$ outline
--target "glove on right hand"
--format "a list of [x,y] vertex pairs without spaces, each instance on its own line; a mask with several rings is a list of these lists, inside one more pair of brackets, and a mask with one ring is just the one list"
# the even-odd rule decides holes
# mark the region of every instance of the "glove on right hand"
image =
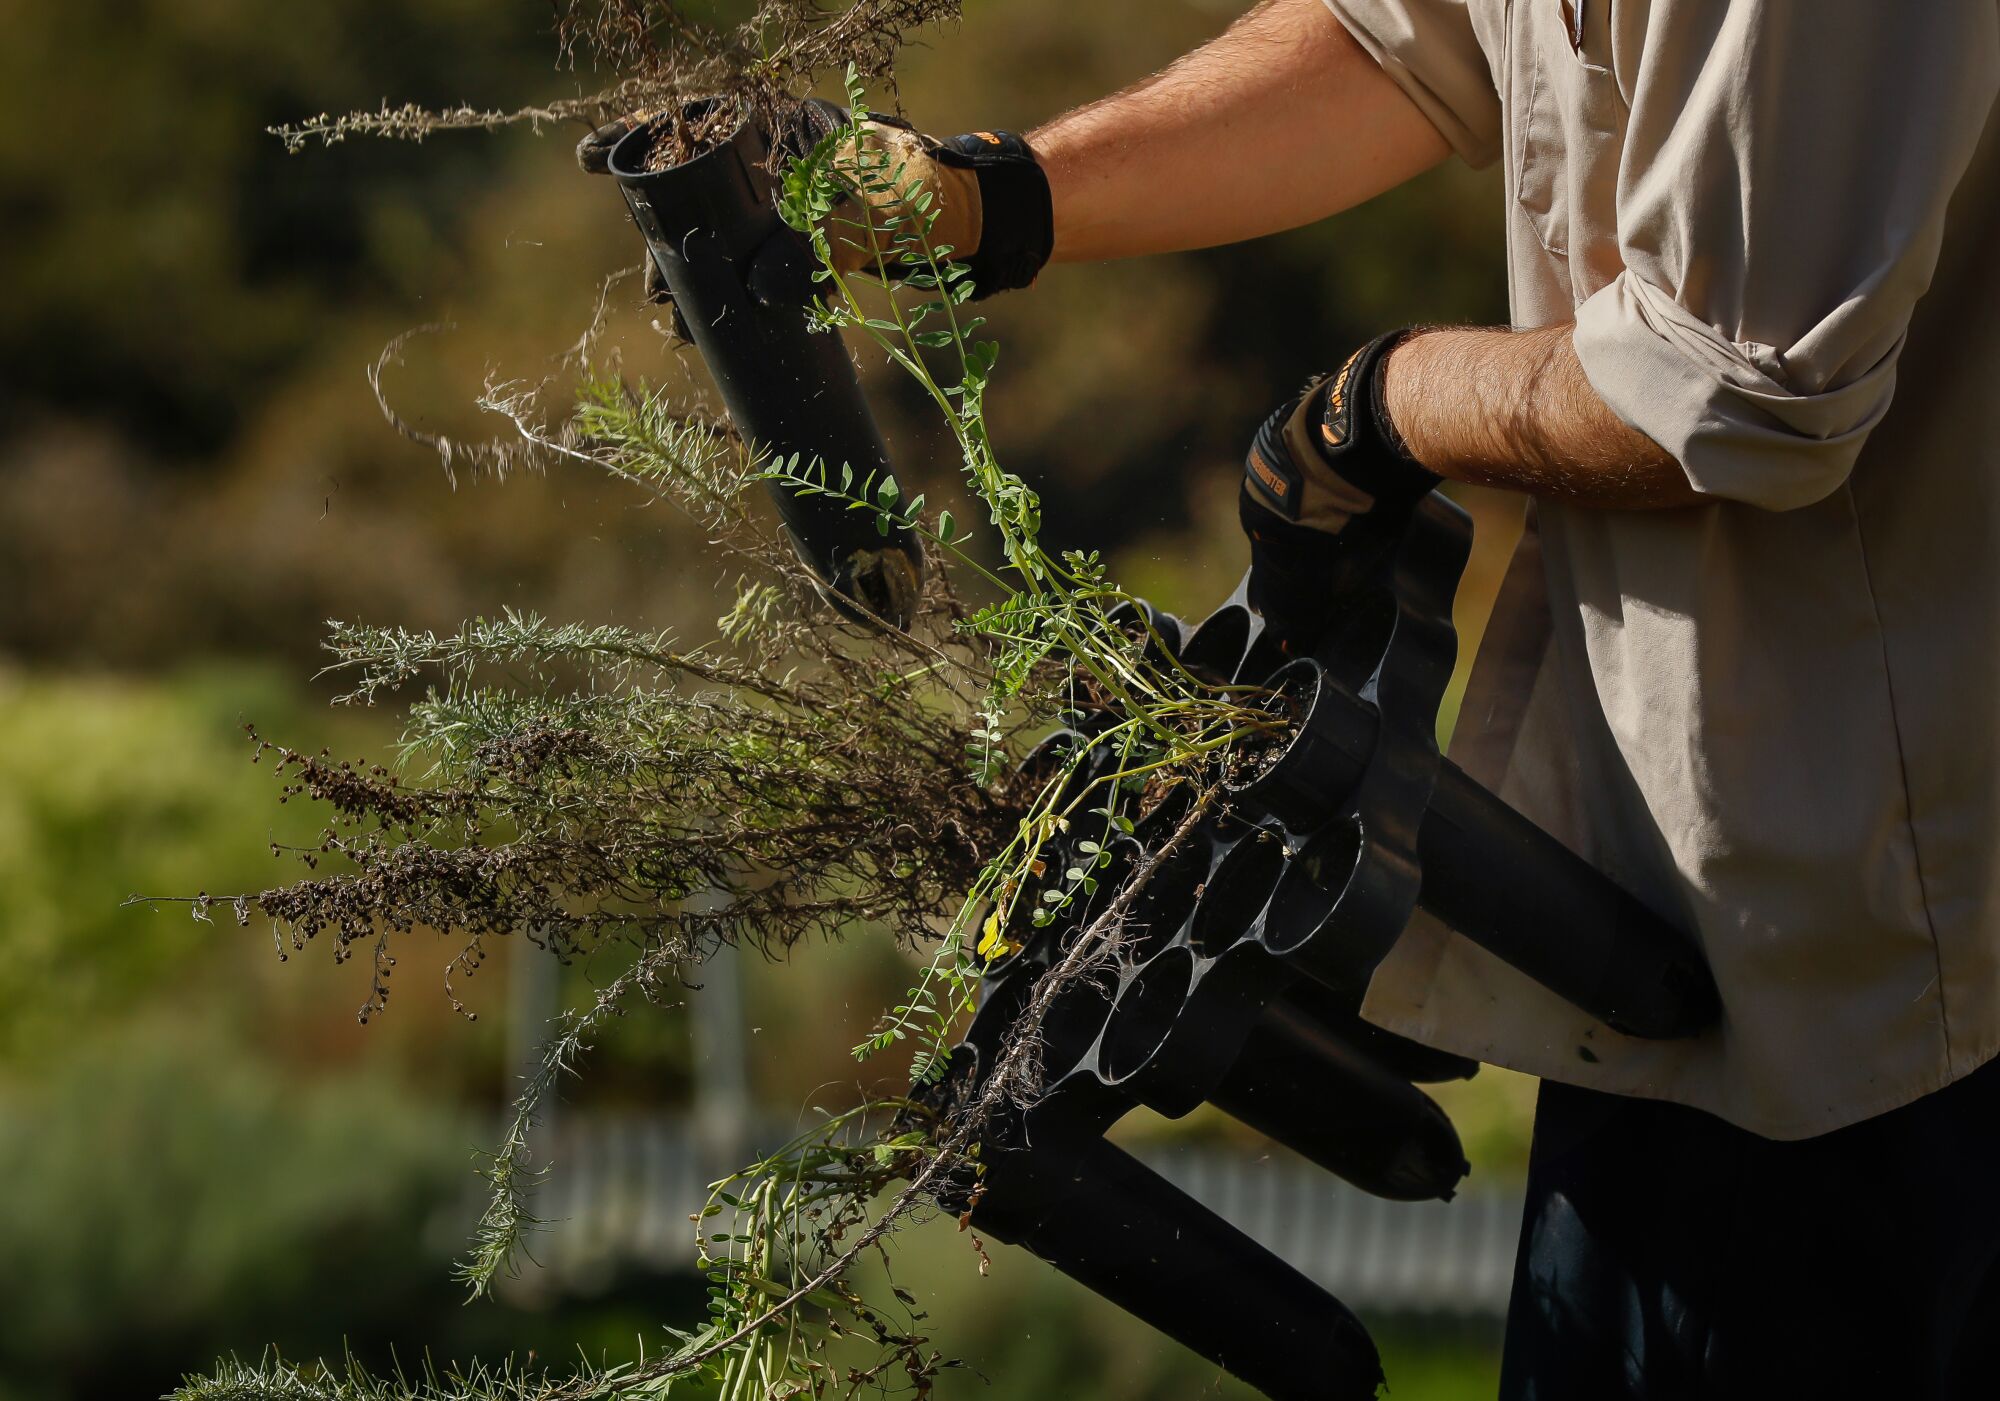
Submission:
[[[894,280],[914,269],[903,263],[887,229],[904,214],[904,198],[930,197],[926,212],[935,215],[929,239],[968,269],[976,298],[1030,284],[1049,257],[1053,241],[1052,204],[1047,178],[1023,138],[1008,132],[978,132],[937,142],[898,118],[870,115],[845,153],[850,160],[864,154],[895,188],[858,190],[829,214],[826,228],[835,266],[842,274],[880,270]],[[801,101],[779,119],[773,144],[783,159],[798,159],[829,135],[852,124],[848,110],[822,99]],[[758,255],[750,284],[768,299],[808,289],[813,254],[805,238],[788,229],[787,246]],[[611,147],[650,115],[637,113],[597,128],[578,145],[578,160],[586,172],[606,173]],[[670,300],[664,283],[649,257],[647,261],[647,296],[658,304]]]

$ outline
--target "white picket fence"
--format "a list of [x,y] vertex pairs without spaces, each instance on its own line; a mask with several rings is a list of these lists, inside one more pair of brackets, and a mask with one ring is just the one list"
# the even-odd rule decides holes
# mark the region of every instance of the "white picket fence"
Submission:
[[[1468,1182],[1452,1203],[1392,1203],[1365,1194],[1286,1154],[1255,1155],[1228,1147],[1172,1145],[1137,1150],[1150,1166],[1365,1315],[1410,1314],[1496,1319],[1504,1314],[1522,1206],[1519,1190]],[[569,1115],[557,1126],[547,1146],[554,1169],[533,1208],[552,1225],[537,1238],[530,1288],[592,1290],[621,1268],[682,1269],[691,1256],[694,1230],[688,1219],[705,1201],[705,1187],[723,1161],[743,1161],[727,1149],[704,1154],[685,1119],[655,1115]]]

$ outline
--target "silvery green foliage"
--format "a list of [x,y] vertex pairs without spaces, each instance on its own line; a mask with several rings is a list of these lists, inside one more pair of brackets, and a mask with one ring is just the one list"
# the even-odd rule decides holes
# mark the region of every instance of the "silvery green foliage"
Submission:
[[[975,528],[886,477],[810,460],[757,461],[722,426],[645,388],[594,376],[572,415],[553,427],[536,417],[536,394],[496,385],[482,402],[514,426],[513,454],[617,475],[692,515],[739,579],[715,638],[698,641],[509,613],[444,634],[336,623],[329,645],[355,703],[374,704],[412,687],[399,773],[271,747],[288,793],[328,805],[334,816],[301,881],[234,900],[271,918],[293,949],[328,935],[340,959],[365,950],[375,971],[363,1017],[384,1010],[397,941],[429,930],[462,940],[451,976],[474,976],[492,939],[521,937],[566,960],[618,947],[622,970],[550,1040],[485,1171],[492,1197],[462,1275],[477,1294],[513,1267],[534,1220],[530,1129],[543,1098],[578,1067],[597,1027],[630,1007],[682,998],[684,970],[721,942],[780,948],[806,938],[885,932],[932,951],[919,977],[854,1054],[911,1051],[913,1094],[848,1109],[717,1185],[695,1240],[710,1286],[709,1321],[641,1364],[553,1375],[480,1367],[385,1380],[345,1365],[231,1364],[183,1386],[182,1401],[559,1401],[668,1394],[676,1381],[702,1375],[730,1399],[829,1396],[892,1383],[924,1391],[947,1362],[921,1330],[914,1300],[863,1298],[852,1265],[926,1202],[939,1174],[972,1170],[985,1117],[1037,1094],[1039,1012],[1078,978],[1102,976],[1120,948],[1125,910],[1212,797],[1235,745],[1281,724],[1250,695],[1149,658],[1145,637],[1113,618],[1126,596],[1094,552],[1045,552],[1039,497],[998,461],[984,406],[998,351],[970,310],[966,273],[928,239],[937,214],[917,180],[868,143],[858,125],[833,133],[783,173],[783,213],[822,255],[816,324],[871,341],[918,383],[954,436]],[[1098,846],[1051,875],[1042,853],[1085,817],[1121,833],[1175,787],[1197,792],[1185,825],[1135,870],[1043,979],[976,1097],[941,1103],[930,1092],[988,959],[1095,888],[1109,855]],[[834,625],[815,605],[811,582],[745,495],[759,483],[828,496],[923,538],[930,560],[924,606],[910,632]],[[863,48],[887,16],[937,18],[952,7],[911,2],[853,7],[818,20],[794,2],[762,7],[789,44],[831,43],[851,21]],[[826,221],[889,219],[864,234],[906,264],[897,288],[878,297],[833,271]],[[1084,709],[1099,714],[1090,740],[1035,773],[1019,767],[1025,734]],[[643,0],[571,0],[565,23],[632,18],[638,62],[672,8]],[[857,124],[866,119],[865,64],[851,50],[846,93]],[[961,605],[954,579],[980,595]]]

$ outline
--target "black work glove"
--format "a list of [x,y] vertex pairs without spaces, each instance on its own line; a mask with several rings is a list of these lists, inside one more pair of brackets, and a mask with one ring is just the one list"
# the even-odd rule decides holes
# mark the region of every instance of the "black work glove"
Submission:
[[1239,500],[1239,518],[1252,547],[1247,599],[1288,654],[1311,651],[1334,603],[1364,586],[1388,565],[1415,504],[1442,480],[1409,457],[1383,405],[1381,375],[1389,352],[1410,333],[1401,331],[1377,339],[1353,354],[1336,372],[1311,381],[1301,395],[1276,411],[1260,428],[1248,453]]
[[[977,298],[1030,284],[1048,259],[1053,243],[1052,202],[1047,178],[1024,139],[1008,132],[980,132],[937,141],[898,119],[871,114],[859,127],[862,152],[883,156],[882,172],[892,176],[896,191],[859,192],[829,214],[827,230],[836,268],[843,273],[881,270],[894,280],[914,269],[899,262],[896,246],[885,236],[872,242],[867,229],[855,227],[861,202],[879,211],[885,231],[901,202],[901,192],[915,182],[914,198],[930,195],[931,243],[950,248],[950,259],[967,267]],[[809,241],[790,229],[753,263],[749,285],[764,300],[792,299],[809,286],[813,259]],[[778,120],[773,143],[782,158],[798,159],[831,133],[851,124],[848,110],[821,99],[809,99],[796,104]],[[611,147],[645,117],[632,115],[599,128],[578,144],[578,161],[588,173],[605,173]],[[650,300],[667,302],[667,289],[649,257],[647,291]]]

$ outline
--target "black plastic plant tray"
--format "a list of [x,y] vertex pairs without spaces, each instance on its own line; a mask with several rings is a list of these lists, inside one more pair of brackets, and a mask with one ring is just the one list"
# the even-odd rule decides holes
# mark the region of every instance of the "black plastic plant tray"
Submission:
[[[1364,1190],[1395,1200],[1449,1199],[1468,1168],[1450,1120],[1417,1085],[1473,1075],[1478,1065],[1369,1026],[1357,1012],[1371,974],[1419,906],[1620,1031],[1645,1038],[1690,1035],[1719,1014],[1712,980],[1689,942],[1639,902],[1444,760],[1435,746],[1435,721],[1457,651],[1450,607],[1470,546],[1470,519],[1436,495],[1415,510],[1397,556],[1370,587],[1333,604],[1326,639],[1312,656],[1286,661],[1238,594],[1194,629],[1147,607],[1153,630],[1190,670],[1282,693],[1296,722],[1281,753],[1233,785],[1172,852],[1159,853],[1186,810],[1167,803],[1126,837],[1073,829],[1043,855],[1049,871],[1097,860],[1086,840],[1111,852],[1095,895],[1074,900],[1046,925],[1014,931],[1019,948],[987,969],[981,1004],[940,1095],[970,1092],[1010,1040],[1037,981],[1137,869],[1152,868],[1125,921],[1126,951],[1115,978],[1065,989],[1040,1026],[1045,1089],[1033,1106],[990,1126],[975,1174],[960,1176],[943,1201],[997,1238],[1018,1243],[1276,1399],[1372,1397],[1382,1374],[1367,1332],[1336,1299],[1101,1138],[1107,1128],[1140,1104],[1173,1118],[1207,1102]],[[1089,744],[1094,722],[1082,718],[1053,745]],[[1086,784],[1111,762],[1108,753],[1077,775]]]

